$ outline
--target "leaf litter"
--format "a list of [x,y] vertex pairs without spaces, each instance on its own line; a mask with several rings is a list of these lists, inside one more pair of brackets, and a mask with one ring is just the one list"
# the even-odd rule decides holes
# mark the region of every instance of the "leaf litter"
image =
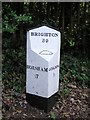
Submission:
[[[24,119],[29,118],[53,118],[51,119],[60,118],[80,118],[89,119],[90,117],[90,106],[89,97],[90,89],[86,87],[85,88],[79,87],[76,85],[72,83],[71,85],[71,83],[67,85],[61,82],[60,87],[61,88],[58,94],[58,98],[57,101],[53,107],[50,112],[46,113],[45,114],[44,110],[40,110],[36,108],[29,105],[26,100],[26,95],[23,93],[17,96],[12,96],[11,92],[13,91],[9,89],[7,90],[3,89],[2,98],[2,104],[3,102],[2,109],[2,117],[7,120],[7,118],[11,118],[9,119],[12,120],[15,118],[19,119],[20,118]],[[64,89],[68,89],[68,91],[66,91],[62,92]],[[67,96],[66,92],[69,94]]]

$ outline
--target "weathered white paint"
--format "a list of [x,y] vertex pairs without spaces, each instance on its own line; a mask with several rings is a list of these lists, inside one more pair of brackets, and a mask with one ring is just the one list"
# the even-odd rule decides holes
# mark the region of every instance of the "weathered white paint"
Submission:
[[48,98],[57,92],[59,88],[59,70],[60,56],[60,52],[61,36],[60,32],[56,30],[46,26],[42,26],[28,31],[27,34],[27,48],[26,65],[27,65],[26,72],[26,93],[28,93],[43,97]]

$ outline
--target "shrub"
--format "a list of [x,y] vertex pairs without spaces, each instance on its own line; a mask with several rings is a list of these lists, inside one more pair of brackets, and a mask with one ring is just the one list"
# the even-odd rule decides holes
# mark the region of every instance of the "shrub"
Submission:
[[25,83],[24,85],[25,81],[25,52],[24,48],[21,47],[17,49],[7,49],[4,51],[3,49],[3,60],[2,65],[3,63],[2,70],[2,74],[3,72],[2,77],[2,81],[4,85],[5,89],[9,88],[15,91],[15,93],[17,93],[23,91],[25,87]]
[[72,55],[66,54],[68,55],[63,55],[61,59],[60,74],[60,80],[62,81],[71,82],[75,82],[79,85],[89,85],[90,80],[89,79],[89,68],[88,67],[90,63],[89,62],[86,58],[86,60],[74,57]]

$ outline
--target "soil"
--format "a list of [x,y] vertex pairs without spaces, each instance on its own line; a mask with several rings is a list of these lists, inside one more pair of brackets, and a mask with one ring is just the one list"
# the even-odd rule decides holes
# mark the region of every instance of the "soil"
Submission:
[[74,118],[83,119],[87,119],[89,120],[90,116],[90,103],[89,99],[90,89],[86,87],[82,87],[78,86],[74,83],[64,84],[66,83],[60,83],[60,89],[58,93],[58,98],[54,106],[53,107],[50,112],[46,113],[45,114],[44,110],[40,110],[34,107],[30,106],[30,105],[26,100],[26,95],[23,93],[21,93],[17,95],[12,95],[13,91],[9,89],[7,90],[3,89],[2,100],[3,105],[2,108],[2,118],[6,120],[10,119],[11,120],[17,119],[18,120],[25,120],[34,118],[33,119],[33,120],[37,118],[40,119],[40,118],[45,119],[53,118],[52,119],[52,120],[56,120],[56,118],[60,119],[61,118],[69,118],[76,119]]

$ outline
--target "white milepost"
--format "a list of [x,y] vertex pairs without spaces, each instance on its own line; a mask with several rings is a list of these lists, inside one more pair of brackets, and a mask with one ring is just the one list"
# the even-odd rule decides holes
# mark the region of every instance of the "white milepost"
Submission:
[[60,32],[47,26],[43,26],[36,28],[32,29],[27,32],[27,50],[26,61],[26,93],[32,95],[39,97],[46,98],[48,99],[49,98],[53,95],[58,92],[59,88],[59,77],[60,59],[60,50],[61,40],[61,36]]

